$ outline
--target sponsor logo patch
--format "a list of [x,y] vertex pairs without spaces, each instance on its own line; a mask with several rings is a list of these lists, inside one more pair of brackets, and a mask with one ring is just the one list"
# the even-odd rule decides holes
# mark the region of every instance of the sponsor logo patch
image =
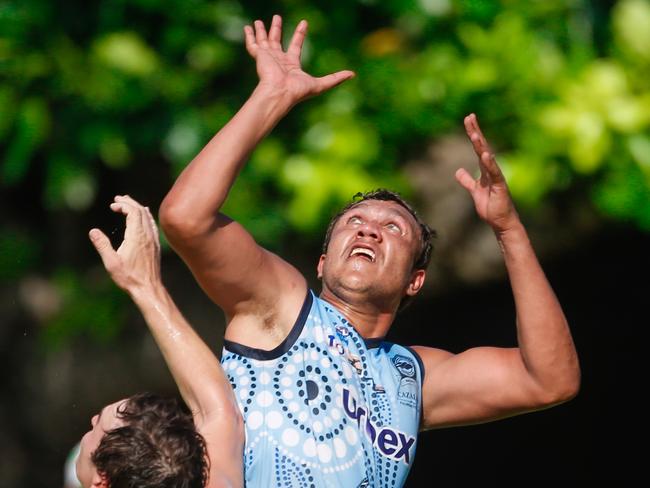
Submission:
[[415,408],[417,406],[418,398],[418,393],[415,364],[412,358],[400,355],[395,355],[392,359],[393,366],[394,366],[400,376],[400,381],[397,394],[398,402],[403,405]]

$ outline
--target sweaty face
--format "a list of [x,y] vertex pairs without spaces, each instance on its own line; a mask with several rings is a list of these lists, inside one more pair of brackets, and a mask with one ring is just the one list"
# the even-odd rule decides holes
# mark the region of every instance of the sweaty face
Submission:
[[367,200],[350,209],[340,217],[333,230],[326,254],[322,256],[318,267],[319,275],[323,280],[323,287],[341,298],[352,293],[366,295],[368,300],[378,299],[391,304],[399,302],[405,293],[411,293],[410,286],[414,277],[413,266],[416,258],[420,251],[420,229],[414,218],[404,207],[393,201]]
[[98,484],[101,480],[94,465],[91,460],[91,456],[97,448],[106,432],[119,427],[123,425],[123,421],[117,416],[118,408],[127,400],[121,400],[103,408],[99,413],[92,417],[91,422],[91,430],[86,433],[83,437],[80,444],[80,450],[76,465],[77,476],[83,487],[88,488]]

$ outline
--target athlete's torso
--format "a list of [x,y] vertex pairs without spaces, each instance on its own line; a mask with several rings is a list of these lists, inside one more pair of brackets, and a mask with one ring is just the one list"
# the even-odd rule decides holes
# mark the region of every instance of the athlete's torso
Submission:
[[244,466],[246,487],[316,487],[320,488],[399,487],[403,485],[414,458],[420,417],[422,368],[418,357],[410,349],[378,339],[364,340],[336,309],[309,292],[298,319],[286,340],[272,351],[264,351],[225,341],[222,364],[233,386],[246,426],[246,438]]

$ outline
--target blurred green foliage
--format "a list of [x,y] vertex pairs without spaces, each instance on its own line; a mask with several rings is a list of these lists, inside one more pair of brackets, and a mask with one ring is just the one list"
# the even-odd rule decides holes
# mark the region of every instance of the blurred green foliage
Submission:
[[53,276],[51,282],[56,289],[61,299],[62,305],[57,312],[48,321],[47,326],[43,331],[42,337],[46,346],[51,348],[60,346],[73,336],[83,335],[94,341],[101,343],[108,343],[121,331],[127,317],[127,312],[128,297],[110,282],[104,279],[98,279],[85,273],[80,273],[68,268],[61,268]]
[[[254,64],[242,46],[242,26],[258,17],[268,21],[273,12],[283,14],[286,34],[304,17],[311,23],[303,58],[306,70],[318,76],[342,69],[355,69],[358,77],[325,95],[300,106],[257,148],[225,208],[267,246],[275,247],[289,234],[310,234],[322,229],[334,209],[358,191],[386,185],[409,195],[409,185],[399,166],[417,148],[448,133],[460,133],[462,116],[476,111],[497,149],[515,199],[531,210],[550,196],[584,190],[604,217],[631,222],[650,232],[650,14],[649,0],[621,0],[608,9],[587,0],[328,0],[288,0],[277,2],[222,0],[107,0],[99,2],[28,0],[5,0],[0,6],[0,187],[17,192],[29,183],[32,201],[43,208],[39,218],[57,219],[61,211],[84,216],[96,205],[103,174],[118,182],[137,166],[139,175],[163,175],[167,186],[216,131],[234,114],[256,83]],[[12,224],[0,229],[0,276],[7,280],[42,264],[36,237]],[[88,291],[74,271],[62,282],[52,270],[52,279],[69,305],[89,300],[88,313],[66,314],[66,306],[51,322],[75,331],[95,309],[106,327],[119,322],[119,310],[86,297]],[[125,191],[115,183],[112,193]]]

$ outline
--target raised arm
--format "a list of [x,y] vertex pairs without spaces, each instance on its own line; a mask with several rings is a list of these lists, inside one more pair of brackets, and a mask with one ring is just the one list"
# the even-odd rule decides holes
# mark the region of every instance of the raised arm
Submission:
[[259,83],[249,98],[238,112],[213,138],[181,174],[164,200],[160,210],[161,225],[170,243],[188,265],[205,291],[226,313],[229,318],[245,317],[244,322],[260,324],[267,331],[270,323],[287,329],[295,318],[306,293],[306,281],[295,268],[257,245],[249,234],[238,224],[219,212],[237,176],[252,150],[296,103],[329,89],[353,76],[351,71],[341,71],[318,79],[302,71],[300,56],[307,29],[306,20],[299,23],[285,52],[281,46],[282,19],[275,15],[268,33],[260,20],[244,29],[247,50],[256,62]]
[[126,228],[124,240],[116,252],[108,239],[99,229],[92,229],[89,235],[111,277],[117,285],[128,293],[140,310],[173,376],[183,398],[193,414],[197,431],[205,437],[210,463],[210,479],[207,487],[243,487],[243,449],[244,437],[243,422],[230,384],[221,367],[220,362],[183,317],[162,283],[160,273],[160,251],[157,227],[148,209],[144,207],[128,196],[117,196],[111,206],[112,210],[126,215]]
[[470,349],[457,355],[425,347],[416,347],[424,360],[426,373],[423,395],[423,428],[482,422],[546,407],[568,400],[577,394],[580,381],[578,358],[564,313],[542,269],[513,204],[503,175],[480,129],[475,114],[465,117],[465,128],[479,160],[480,176],[475,180],[464,168],[457,171],[456,178],[472,197],[478,215],[492,227],[503,254],[515,301],[518,348],[503,348],[483,347]]

